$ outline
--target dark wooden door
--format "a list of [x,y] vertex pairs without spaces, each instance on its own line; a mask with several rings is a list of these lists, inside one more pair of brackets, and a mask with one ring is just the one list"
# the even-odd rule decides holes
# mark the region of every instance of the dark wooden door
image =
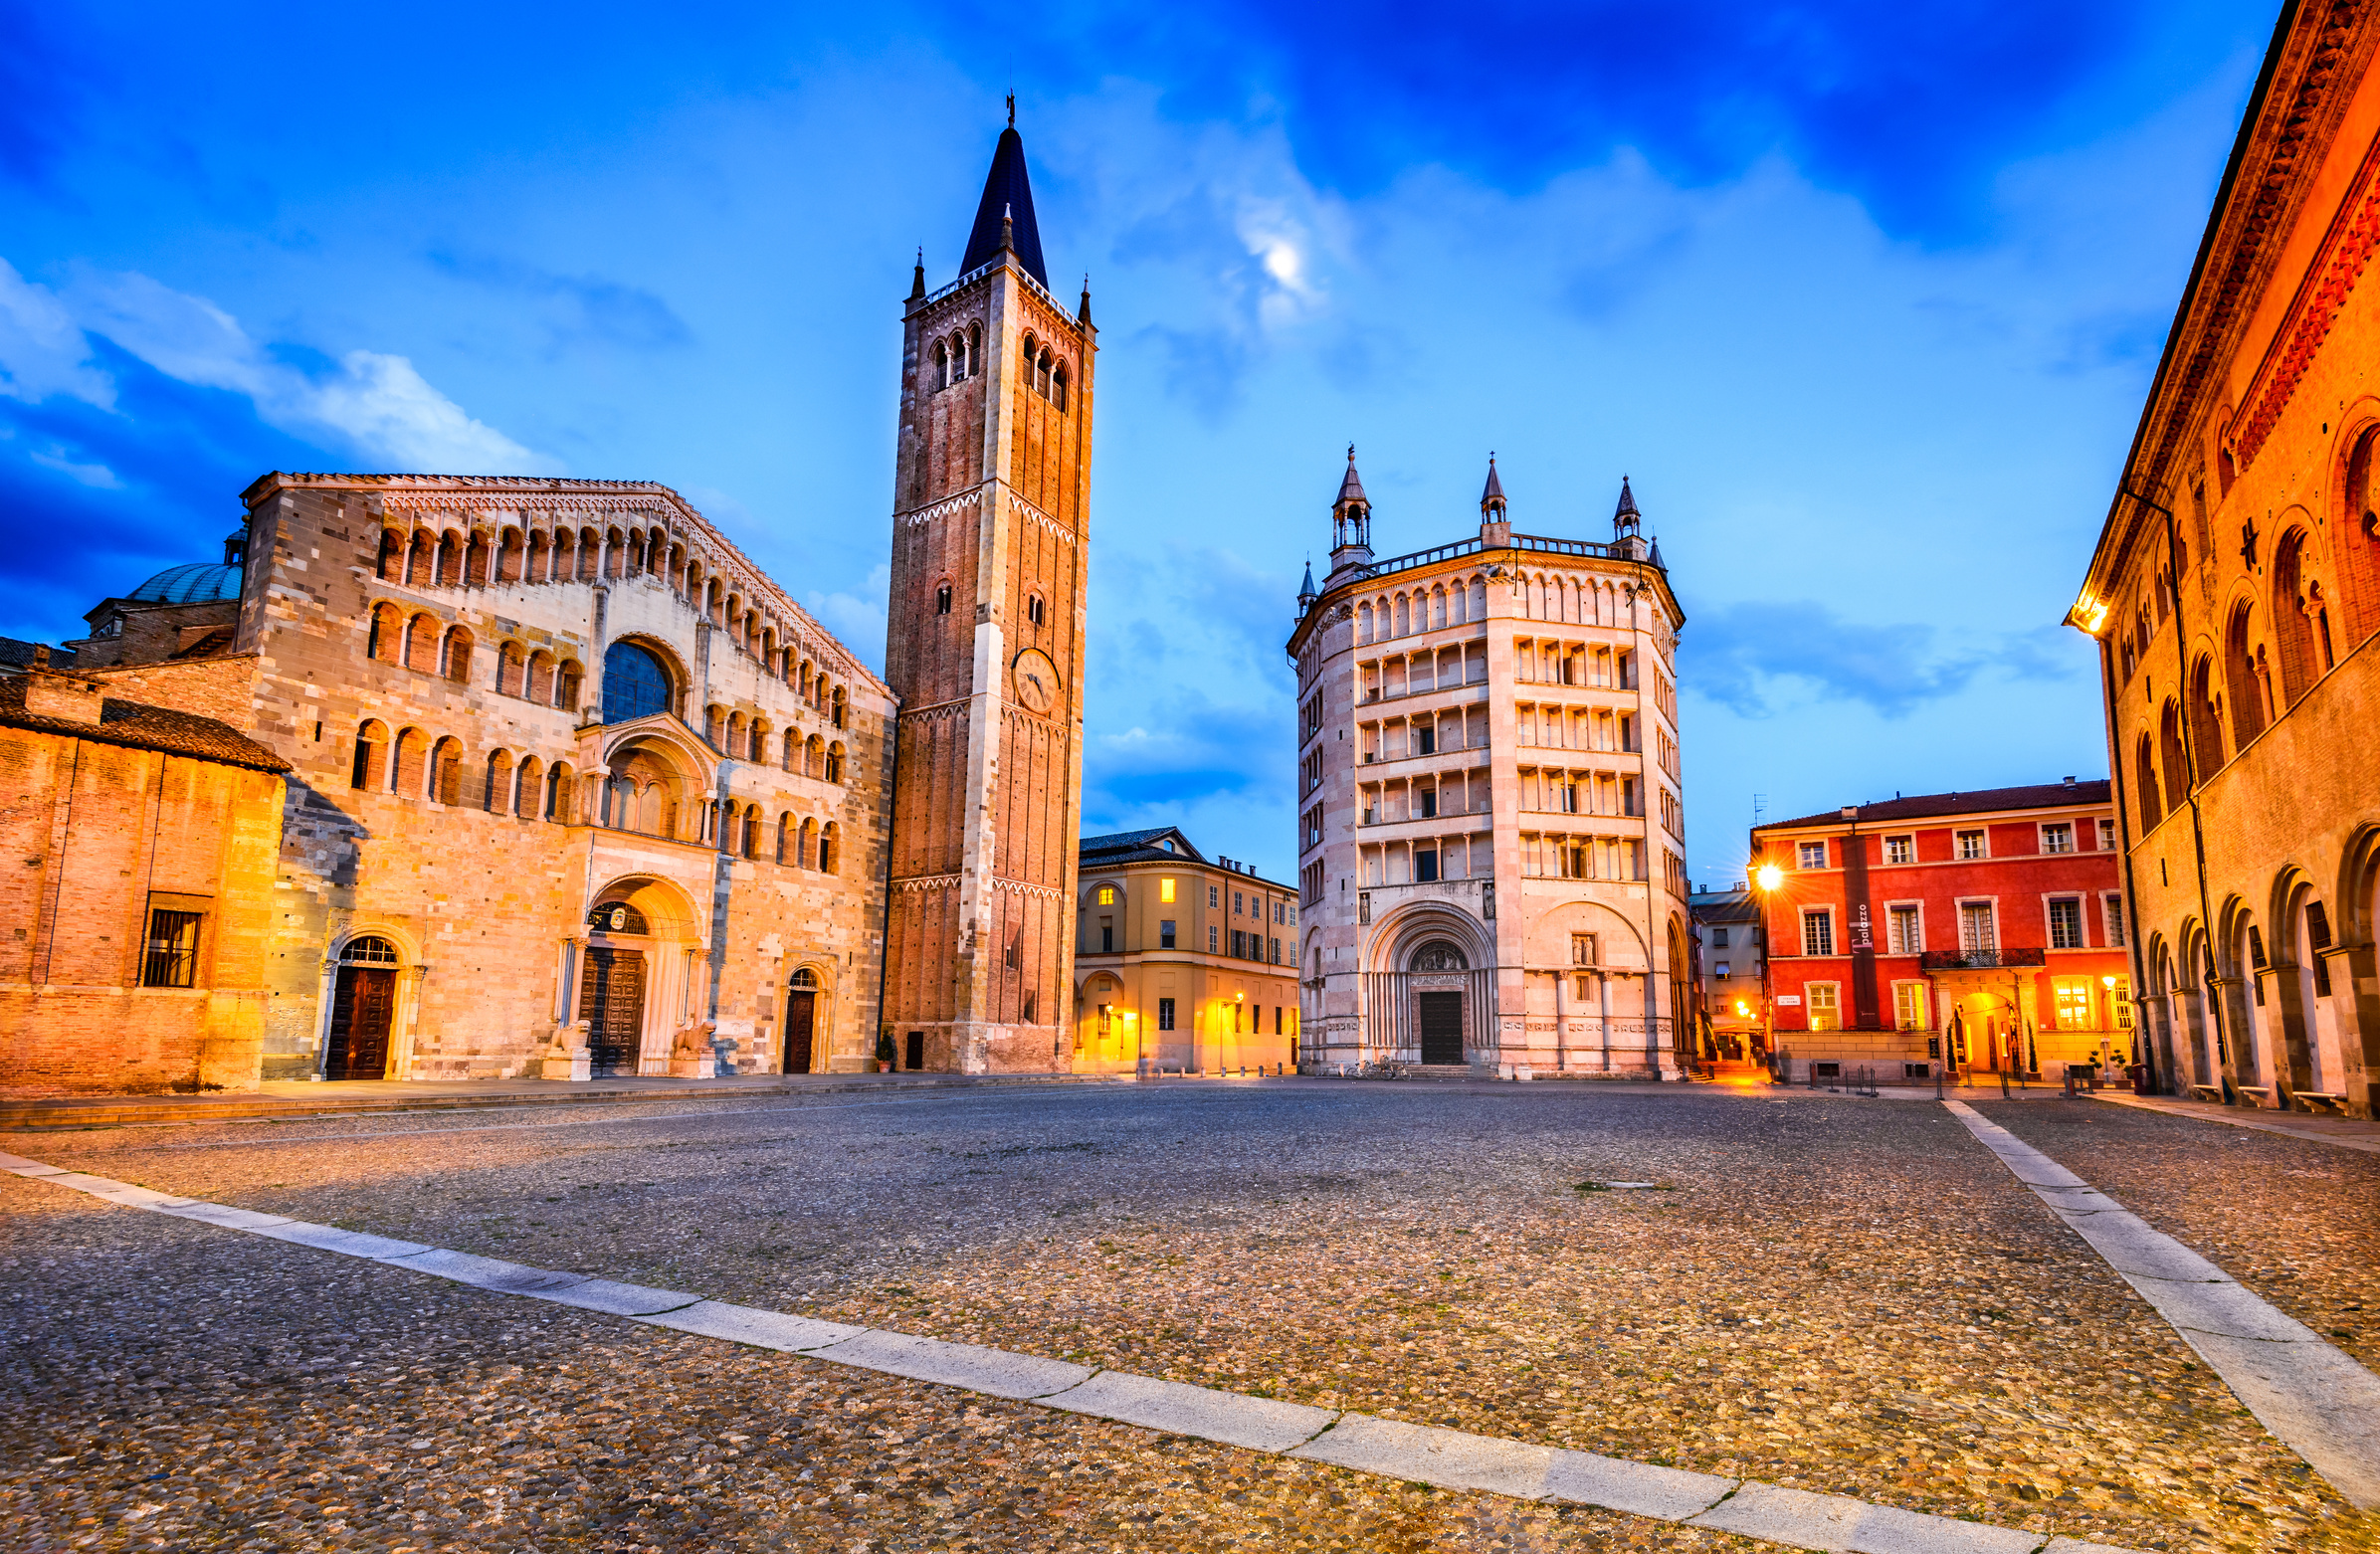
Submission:
[[812,1070],[816,993],[811,991],[794,991],[789,994],[787,1011],[785,1056],[783,1071],[790,1073],[806,1073]]
[[1427,1065],[1458,1065],[1464,1063],[1463,996],[1462,992],[1421,992],[1416,995],[1421,1038],[1422,1062]]
[[386,1076],[395,995],[395,969],[342,965],[337,976],[325,1070],[326,1079],[380,1079]]
[[578,1018],[589,1022],[590,1070],[594,1076],[636,1074],[639,1064],[645,983],[645,963],[642,951],[591,946],[586,952]]

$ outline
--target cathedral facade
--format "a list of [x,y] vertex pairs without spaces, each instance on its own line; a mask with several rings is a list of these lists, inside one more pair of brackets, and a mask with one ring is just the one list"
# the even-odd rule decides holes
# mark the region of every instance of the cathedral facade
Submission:
[[1334,507],[1330,569],[1318,591],[1308,574],[1288,651],[1297,674],[1301,1064],[1309,1072],[1386,1062],[1569,1077],[1675,1075],[1685,1047],[1690,961],[1675,652],[1684,616],[1625,480],[1608,543],[1517,534],[1491,460],[1476,536],[1381,561],[1372,559],[1371,512],[1351,452]]
[[[650,483],[486,477],[270,474],[252,485],[224,562],[178,566],[91,612],[89,637],[26,662],[22,704],[0,694],[0,777],[24,814],[76,814],[62,770],[114,786],[83,815],[181,814],[186,764],[243,807],[222,824],[279,844],[269,887],[257,877],[258,851],[199,857],[179,820],[141,857],[147,894],[69,913],[69,865],[107,853],[97,837],[62,836],[20,882],[53,932],[0,978],[0,1085],[81,1089],[236,1086],[265,1079],[683,1076],[903,1068],[979,1071],[1068,1068],[1093,342],[1087,295],[1071,310],[1049,294],[1021,146],[1013,125],[1002,135],[958,281],[929,295],[920,265],[905,309],[886,677],[880,679],[675,490]],[[97,1027],[75,1013],[104,1006],[154,1013]],[[42,983],[72,964],[75,989]]]

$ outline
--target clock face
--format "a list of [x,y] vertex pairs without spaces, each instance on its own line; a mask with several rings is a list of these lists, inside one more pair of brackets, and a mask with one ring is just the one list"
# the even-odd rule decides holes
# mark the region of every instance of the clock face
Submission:
[[1029,648],[1018,655],[1013,665],[1012,676],[1016,698],[1021,705],[1038,714],[1048,715],[1057,704],[1061,687],[1057,671],[1049,657],[1039,650]]

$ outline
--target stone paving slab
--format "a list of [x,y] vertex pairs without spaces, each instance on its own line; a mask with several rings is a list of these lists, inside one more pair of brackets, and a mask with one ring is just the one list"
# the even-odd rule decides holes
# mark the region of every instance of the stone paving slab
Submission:
[[1288,1455],[1444,1487],[1482,1489],[1522,1499],[1543,1499],[1556,1449],[1350,1413],[1329,1431]]
[[1548,1497],[1604,1507],[1661,1520],[1684,1521],[1708,1508],[1739,1486],[1738,1479],[1568,1450],[1556,1452],[1544,1481]]
[[432,1250],[426,1245],[325,1226],[291,1220],[276,1225],[244,1227],[261,1236],[347,1256],[374,1261],[390,1261],[413,1256]]
[[1337,1411],[1220,1391],[1106,1370],[1073,1388],[1037,1399],[1046,1406],[1266,1452],[1287,1453],[1316,1436],[1339,1417]]
[[702,1298],[679,1309],[637,1317],[640,1321],[677,1330],[791,1353],[806,1353],[859,1336],[869,1329]]
[[287,1218],[203,1202],[184,1200],[179,1202],[135,1205],[163,1215],[203,1222],[227,1229],[259,1231],[290,1222]]
[[810,1353],[814,1357],[1014,1400],[1038,1399],[1077,1386],[1094,1374],[1091,1368],[1069,1362],[905,1334],[872,1330]]
[[587,1282],[591,1275],[540,1268],[443,1249],[432,1249],[424,1253],[381,1259],[393,1265],[429,1272],[455,1281],[505,1293],[538,1295]]
[[2092,1092],[2089,1098],[2105,1103],[2296,1138],[2371,1153],[2380,1153],[2380,1121],[2320,1115],[2279,1112],[2157,1096],[2140,1096],[2115,1092]]
[[691,1292],[669,1290],[600,1278],[586,1278],[580,1282],[557,1288],[521,1292],[558,1304],[620,1316],[643,1317],[668,1312],[700,1302],[700,1297]]
[[1689,1519],[1687,1525],[1718,1529],[1802,1549],[1839,1551],[1843,1554],[2034,1554],[2044,1540],[2040,1534],[1952,1520],[1782,1486],[1752,1482],[1714,1507]]

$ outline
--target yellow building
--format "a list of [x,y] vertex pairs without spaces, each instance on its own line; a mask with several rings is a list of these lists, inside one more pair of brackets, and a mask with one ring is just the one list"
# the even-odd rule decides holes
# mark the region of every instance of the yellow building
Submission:
[[1228,859],[1207,860],[1177,828],[1160,828],[1083,839],[1079,858],[1074,1072],[1219,1072],[1295,1070],[1297,1049],[1296,892]]

